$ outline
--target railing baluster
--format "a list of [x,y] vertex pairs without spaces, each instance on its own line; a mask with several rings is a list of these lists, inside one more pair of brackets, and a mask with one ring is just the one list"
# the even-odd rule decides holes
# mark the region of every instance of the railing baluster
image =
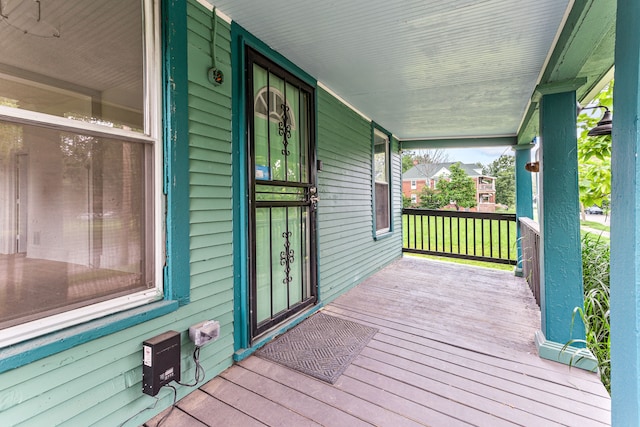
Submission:
[[464,221],[465,227],[465,254],[468,255],[468,232],[467,234],[468,228],[468,218],[465,218],[465,223]]
[[[500,258],[500,252],[494,249],[495,245],[499,245],[500,227],[499,221],[494,220],[490,220],[490,243],[489,247],[490,251],[490,257],[494,257],[494,253],[496,258]],[[497,231],[495,237],[494,234],[497,227]],[[496,243],[496,237],[499,238]]]
[[452,253],[453,253],[453,219],[452,217],[449,217],[449,252]]
[[[445,211],[407,208],[403,210],[403,219],[407,222],[402,226],[406,234],[402,240],[407,244],[402,248],[404,252],[418,253],[501,263],[515,265],[518,260],[512,259],[513,253],[511,246],[515,244],[515,232],[512,238],[511,223],[516,221],[515,214],[480,213],[476,212],[454,211]],[[501,223],[506,221],[506,236],[505,227]],[[463,240],[465,248],[463,253],[462,246]],[[497,227],[495,238],[493,231]],[[454,243],[458,244],[454,251]],[[502,248],[507,245],[506,251]]]
[[416,219],[417,215],[413,215],[413,238],[414,236],[413,242],[414,248],[417,249],[417,236]]
[[460,219],[458,216],[457,221],[457,253],[461,253],[460,244]]
[[421,234],[420,232],[421,240],[421,249],[424,250],[424,217],[422,214],[420,217],[420,222]]
[[432,242],[431,235],[431,217],[429,216],[427,216],[427,223],[428,247],[428,251],[432,250],[431,249],[431,240]]
[[482,256],[486,255],[485,254],[485,229],[484,225],[485,221],[484,219],[481,219],[481,240]]
[[540,243],[539,228],[538,224],[528,218],[520,218],[520,227],[522,239],[521,243],[522,251],[522,258],[523,276],[526,279],[538,305],[540,305],[540,262],[539,249]]
[[434,219],[434,243],[435,251],[439,252],[438,243],[438,235],[439,231],[438,222],[438,216],[435,216]]
[[507,259],[511,259],[511,222],[507,221]]

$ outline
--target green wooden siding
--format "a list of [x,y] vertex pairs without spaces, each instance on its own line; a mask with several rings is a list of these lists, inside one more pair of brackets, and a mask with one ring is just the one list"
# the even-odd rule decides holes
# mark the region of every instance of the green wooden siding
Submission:
[[318,89],[318,159],[323,161],[323,170],[318,173],[319,202],[318,216],[320,299],[324,304],[332,300],[393,260],[401,256],[402,239],[401,228],[400,158],[397,141],[392,139],[391,151],[391,181],[393,221],[393,232],[386,238],[373,239],[372,183],[372,150],[371,123],[360,116],[323,89]]
[[[0,419],[3,425],[80,425],[109,426],[118,425],[133,416],[127,425],[139,425],[171,404],[174,396],[168,388],[159,393],[160,403],[142,393],[142,341],[169,330],[182,332],[182,379],[189,383],[195,374],[191,357],[193,346],[186,333],[189,326],[206,319],[215,319],[221,322],[221,335],[218,341],[202,349],[201,360],[209,380],[231,365],[234,350],[233,333],[233,304],[234,292],[233,259],[231,103],[231,78],[230,27],[226,22],[218,21],[216,65],[225,73],[225,84],[214,88],[207,80],[206,73],[210,65],[210,40],[211,12],[193,0],[187,3],[188,18],[189,184],[189,276],[182,279],[190,283],[190,303],[171,313],[72,348],[0,375]],[[401,255],[401,233],[396,231],[388,238],[375,241],[372,234],[371,124],[323,90],[318,89],[318,158],[324,161],[324,170],[319,173],[319,269],[321,302],[327,302]],[[400,160],[397,141],[392,142],[392,190],[394,230],[400,230]],[[178,387],[178,399],[194,390],[189,387]]]
[[[158,395],[161,400],[152,411],[144,409],[154,404],[155,399],[142,393],[142,341],[168,330],[182,331],[182,379],[190,383],[195,371],[191,357],[193,349],[186,332],[189,326],[206,319],[215,319],[221,322],[221,335],[218,341],[202,349],[201,359],[209,380],[231,364],[233,351],[233,312],[232,227],[231,192],[231,106],[230,31],[229,25],[219,20],[217,61],[227,80],[223,86],[215,88],[207,81],[206,72],[211,63],[209,53],[211,13],[192,0],[188,5],[189,111],[189,167],[190,277],[182,278],[191,284],[190,303],[175,312],[73,348],[0,375],[0,419],[2,425],[31,425],[38,426],[64,424],[71,425],[114,426],[143,411],[127,425],[140,424],[171,404],[173,397],[169,388]],[[185,395],[194,388],[180,387],[178,397]]]

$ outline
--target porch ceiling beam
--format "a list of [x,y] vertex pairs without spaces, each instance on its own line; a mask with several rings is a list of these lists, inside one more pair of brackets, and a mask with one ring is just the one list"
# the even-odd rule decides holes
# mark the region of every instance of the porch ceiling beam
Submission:
[[[575,0],[574,4],[545,69],[541,75],[538,87],[579,78],[587,79],[582,86],[576,89],[577,100],[583,102],[603,80],[610,74],[610,70],[614,63],[615,27],[616,2],[612,0]],[[518,144],[528,144],[539,132],[539,115],[537,99],[533,95],[518,132]]]
[[587,83],[587,78],[585,77],[578,78],[572,79],[543,84],[538,85],[534,91],[532,98],[532,102],[539,103],[542,96],[547,95],[576,91]]
[[516,136],[494,136],[490,137],[473,137],[451,138],[408,139],[400,139],[400,145],[402,149],[421,149],[444,148],[462,148],[483,147],[506,146],[513,146],[517,144],[517,140]]

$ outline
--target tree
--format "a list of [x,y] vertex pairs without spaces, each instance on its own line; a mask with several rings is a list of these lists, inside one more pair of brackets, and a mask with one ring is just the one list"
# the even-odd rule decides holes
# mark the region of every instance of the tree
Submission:
[[438,209],[441,207],[446,205],[450,201],[443,202],[440,192],[425,185],[420,192],[420,200],[419,207],[427,209]]
[[515,195],[516,191],[515,182],[515,157],[510,155],[503,155],[496,159],[489,165],[483,167],[483,174],[497,178],[496,179],[496,203],[509,206],[513,206],[515,202]]
[[440,197],[444,201],[453,203],[458,207],[468,208],[476,206],[476,190],[474,182],[460,166],[460,162],[449,167],[450,173],[449,179],[440,179],[436,186],[440,193]]
[[[593,128],[602,117],[602,109],[586,109],[578,116],[578,163],[580,199],[583,206],[602,205],[608,205],[611,192],[611,135],[598,136],[592,137],[587,135],[589,130]],[[612,80],[592,101],[588,106],[603,105],[613,111],[613,89],[614,83]]]
[[411,150],[403,151],[402,156],[402,169],[403,173],[415,166],[417,164],[427,164],[444,163],[449,161],[449,157],[444,149],[433,149],[431,150],[423,150],[413,151]]

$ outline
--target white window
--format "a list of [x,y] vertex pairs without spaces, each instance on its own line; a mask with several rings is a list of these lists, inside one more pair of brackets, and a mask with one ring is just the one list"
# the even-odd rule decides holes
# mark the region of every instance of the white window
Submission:
[[390,172],[389,149],[389,136],[378,129],[374,129],[374,183],[375,213],[375,228],[376,234],[379,234],[390,231],[390,189],[389,182]]
[[411,183],[411,189],[414,190],[417,188],[417,181],[415,180],[411,180],[410,185]]
[[411,194],[411,203],[413,204],[417,204],[417,195],[415,194]]
[[154,300],[162,297],[160,215],[161,156],[159,137],[159,43],[153,2],[120,2],[116,8],[109,2],[90,2],[51,0],[46,2],[3,2],[3,16],[0,22],[0,149],[0,347]]

